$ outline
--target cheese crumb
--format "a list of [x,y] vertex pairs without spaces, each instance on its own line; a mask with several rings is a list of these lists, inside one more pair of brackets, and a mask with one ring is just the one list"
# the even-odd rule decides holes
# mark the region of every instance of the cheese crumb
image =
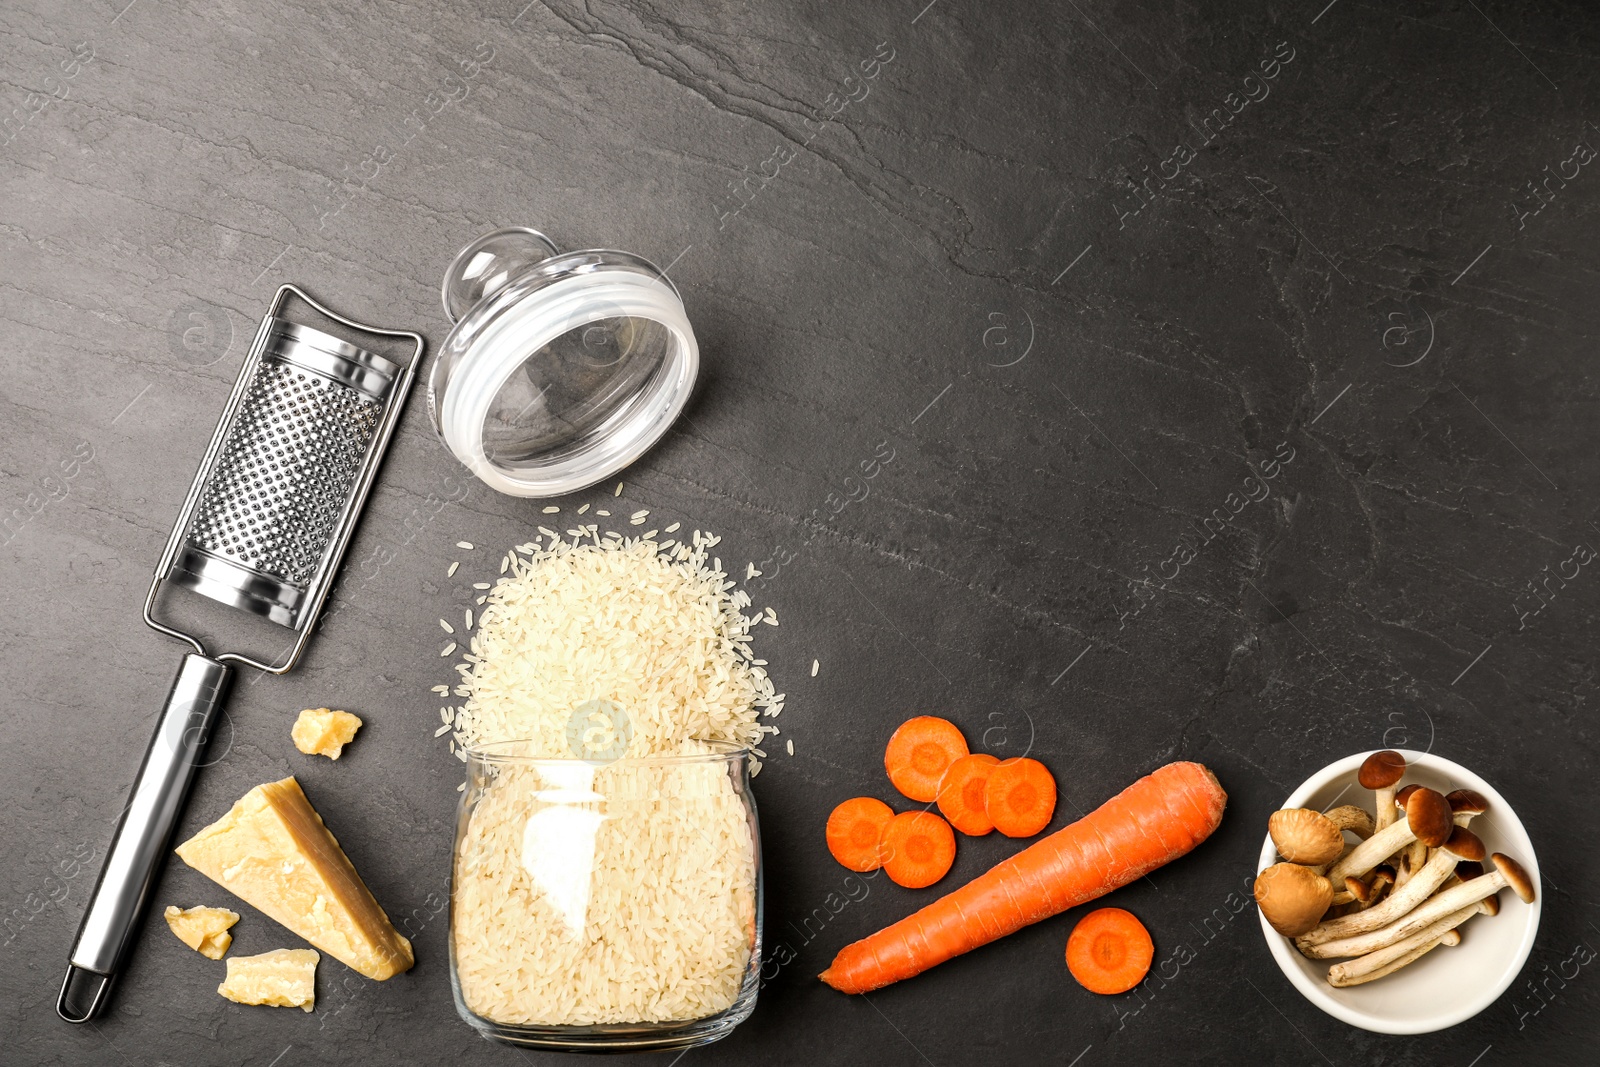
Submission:
[[281,1007],[299,1007],[306,1012],[313,1011],[315,998],[315,969],[320,959],[320,953],[309,949],[276,949],[259,955],[227,959],[227,978],[218,988],[219,994],[235,1003]]
[[169,906],[164,910],[164,917],[172,931],[181,941],[207,958],[214,960],[221,959],[231,944],[231,935],[228,931],[241,917],[231,910],[202,906],[186,909]]
[[351,741],[362,724],[360,717],[345,711],[320,708],[302,710],[291,731],[291,737],[299,751],[306,754],[322,755],[334,760],[339,759],[344,745]]

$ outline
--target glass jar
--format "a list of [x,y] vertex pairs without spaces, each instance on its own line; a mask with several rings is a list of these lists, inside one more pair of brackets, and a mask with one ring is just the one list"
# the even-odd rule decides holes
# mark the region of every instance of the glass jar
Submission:
[[678,292],[664,271],[631,252],[598,249],[560,253],[546,235],[527,227],[509,227],[485,234],[462,249],[447,270],[442,288],[443,308],[453,327],[436,355],[428,383],[429,412],[440,439],[479,479],[504,494],[552,498],[606,480],[638,458],[667,432],[690,397],[698,369],[698,346]]
[[697,742],[684,754],[613,760],[549,759],[531,753],[531,742],[515,741],[467,748],[468,779],[459,811],[452,875],[450,934],[452,988],[460,1015],[486,1037],[524,1046],[575,1051],[661,1051],[707,1043],[723,1037],[752,1013],[758,993],[762,926],[762,881],[758,820],[749,784],[749,750],[725,743]]

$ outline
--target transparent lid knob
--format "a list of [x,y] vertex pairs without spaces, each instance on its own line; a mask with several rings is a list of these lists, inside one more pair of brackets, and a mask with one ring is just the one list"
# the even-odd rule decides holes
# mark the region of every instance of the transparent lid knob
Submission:
[[642,257],[610,249],[560,253],[540,231],[519,227],[493,231],[465,246],[447,270],[442,289],[444,308],[454,325],[435,359],[429,382],[429,408],[436,430],[451,452],[488,485],[513,496],[546,497],[575,491],[609,478],[641,455],[669,429],[691,394],[698,367],[698,347],[677,290],[660,270]]

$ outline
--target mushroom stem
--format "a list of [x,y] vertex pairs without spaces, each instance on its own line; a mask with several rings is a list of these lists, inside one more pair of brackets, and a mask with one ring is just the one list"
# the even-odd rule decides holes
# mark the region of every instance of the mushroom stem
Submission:
[[1382,903],[1345,917],[1322,923],[1296,940],[1302,949],[1376,930],[1404,917],[1433,894],[1449,878],[1453,876],[1456,863],[1463,860],[1481,860],[1485,853],[1479,838],[1464,827],[1456,827],[1448,842],[1437,849],[1427,863],[1402,886],[1398,886]]
[[1369,979],[1364,977],[1383,968],[1421,946],[1436,940],[1464,923],[1483,909],[1481,901],[1447,915],[1414,934],[1358,958],[1334,965],[1328,972],[1328,983],[1337,987],[1352,985]]
[[1303,955],[1313,959],[1329,959],[1362,956],[1406,938],[1446,916],[1494,895],[1509,884],[1523,901],[1531,903],[1535,891],[1530,877],[1523,867],[1510,857],[1497,853],[1493,857],[1497,867],[1493,872],[1467,881],[1438,893],[1400,919],[1384,927],[1346,938],[1307,945],[1298,937],[1296,943]]
[[1409,965],[1440,945],[1451,946],[1459,945],[1462,936],[1452,928],[1440,936],[1426,942],[1380,968],[1340,982],[1334,982],[1331,970],[1329,977],[1330,984],[1345,987],[1361,984],[1385,977]]
[[1364,840],[1371,837],[1376,829],[1372,815],[1356,805],[1342,805],[1324,812],[1324,817],[1330,820],[1342,831],[1349,831]]
[[[1427,846],[1420,841],[1414,839],[1404,851],[1398,873],[1397,887],[1404,887],[1424,866],[1428,862],[1429,854]],[[1456,825],[1465,825],[1458,821]]]

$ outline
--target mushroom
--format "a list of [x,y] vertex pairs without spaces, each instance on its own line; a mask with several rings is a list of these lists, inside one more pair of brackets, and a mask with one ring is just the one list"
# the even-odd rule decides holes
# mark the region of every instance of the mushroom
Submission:
[[1358,781],[1361,787],[1375,792],[1375,831],[1380,831],[1396,821],[1395,788],[1406,771],[1406,762],[1401,754],[1392,750],[1383,750],[1370,754],[1362,764],[1358,773]]
[[1287,937],[1293,937],[1315,927],[1329,907],[1333,894],[1333,886],[1326,877],[1307,867],[1287,862],[1280,862],[1261,871],[1254,884],[1254,896],[1263,915],[1275,930]]
[[1365,840],[1373,833],[1373,818],[1361,808],[1345,805],[1323,812],[1302,808],[1278,810],[1269,817],[1269,833],[1280,855],[1287,861],[1314,867],[1325,867],[1338,859],[1345,849],[1344,831],[1348,830]]
[[1330,984],[1341,988],[1361,984],[1385,977],[1410,964],[1440,945],[1455,946],[1461,943],[1461,935],[1457,930],[1451,929],[1438,936],[1429,938],[1381,966],[1353,975],[1335,974],[1343,964],[1330,969],[1327,977]]
[[[1410,857],[1412,846],[1407,845],[1388,860],[1396,872],[1396,887],[1401,886],[1408,880],[1412,872]],[[1411,795],[1422,787],[1415,783],[1402,787],[1395,795],[1395,802],[1397,810],[1397,817],[1404,812]],[[1425,847],[1422,855],[1417,858],[1417,867],[1426,860]]]
[[1445,841],[1454,827],[1450,805],[1442,794],[1424,787],[1413,791],[1408,799],[1404,817],[1377,831],[1336,863],[1328,873],[1330,880],[1341,885],[1346,875],[1363,875],[1415,839],[1430,847],[1436,847]]
[[[1488,802],[1482,795],[1472,790],[1459,789],[1446,794],[1446,800],[1450,806],[1454,823],[1459,827],[1466,827],[1473,818],[1487,810]],[[1414,840],[1404,854],[1397,887],[1403,886],[1422,869],[1428,858],[1428,848],[1422,842]],[[1402,789],[1402,794],[1397,794],[1397,802],[1406,791]]]
[[1466,826],[1472,818],[1485,812],[1488,806],[1487,800],[1480,794],[1471,790],[1459,789],[1446,794],[1446,800],[1450,805],[1453,819],[1458,826]]
[[1417,948],[1439,942],[1452,934],[1456,934],[1456,941],[1443,943],[1454,944],[1459,942],[1458,927],[1478,913],[1493,915],[1498,911],[1495,897],[1491,896],[1446,916],[1415,934],[1358,958],[1334,965],[1326,975],[1330,984],[1339,987],[1360,984],[1388,974],[1400,968],[1391,965],[1412,954]]
[[1384,898],[1385,893],[1394,885],[1395,877],[1394,872],[1386,865],[1378,865],[1372,873],[1371,879],[1368,883],[1368,896],[1361,904],[1359,910],[1372,907]]
[[1345,917],[1320,924],[1297,939],[1297,944],[1303,951],[1310,947],[1376,930],[1404,917],[1434,893],[1454,872],[1455,864],[1460,861],[1481,861],[1487,853],[1478,837],[1465,827],[1453,826],[1451,836],[1410,880],[1395,889],[1382,903]]
[[1438,893],[1397,921],[1379,929],[1349,937],[1301,947],[1301,952],[1309,958],[1322,959],[1361,956],[1406,938],[1444,917],[1494,895],[1503,887],[1510,886],[1525,903],[1534,900],[1535,889],[1528,872],[1512,857],[1497,853],[1493,855],[1495,871],[1453,886]]
[[1288,862],[1310,866],[1322,866],[1331,863],[1339,857],[1344,847],[1345,841],[1342,830],[1335,822],[1319,812],[1305,808],[1276,810],[1269,818],[1269,833],[1280,855]]
[[1380,901],[1393,882],[1393,875],[1387,867],[1381,865],[1374,869],[1370,878],[1365,881],[1348,875],[1345,880],[1346,891],[1351,895],[1353,902],[1357,905],[1354,911],[1359,911],[1372,907]]

